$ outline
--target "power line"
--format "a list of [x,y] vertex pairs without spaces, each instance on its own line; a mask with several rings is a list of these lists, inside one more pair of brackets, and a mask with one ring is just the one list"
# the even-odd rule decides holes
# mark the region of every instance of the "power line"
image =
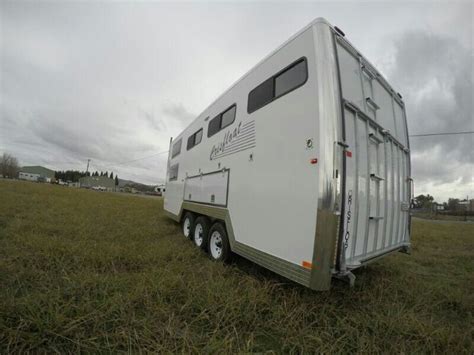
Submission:
[[474,131],[463,131],[461,132],[450,132],[436,133],[420,134],[410,135],[410,137],[417,137],[434,136],[453,135],[469,134],[473,134],[474,132]]
[[[114,168],[115,167],[146,159],[148,159],[169,152],[167,149],[166,151],[162,151],[151,155],[139,158],[129,160],[107,165],[106,166],[102,166],[102,169]],[[463,131],[459,132],[441,132],[437,133],[417,134],[411,135],[408,137],[421,137],[434,136],[457,135],[470,134],[474,134],[474,131]],[[74,164],[78,162],[55,162],[56,164],[67,163]],[[89,166],[90,159],[88,159],[88,164]],[[95,162],[94,165],[96,165]]]
[[168,149],[167,151],[163,151],[156,153],[155,154],[139,158],[121,162],[104,166],[101,168],[104,169],[111,168],[130,163],[142,160],[151,158],[165,153],[168,153]]

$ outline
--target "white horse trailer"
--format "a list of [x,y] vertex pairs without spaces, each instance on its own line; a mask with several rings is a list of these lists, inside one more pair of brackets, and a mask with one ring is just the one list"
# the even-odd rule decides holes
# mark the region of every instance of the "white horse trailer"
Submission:
[[410,220],[409,209],[411,197],[410,156],[405,108],[401,97],[345,37],[344,33],[323,19],[316,19],[254,67],[196,118],[170,145],[164,207],[167,215],[182,223],[184,234],[216,260],[226,260],[233,252],[294,281],[316,290],[329,290],[332,276],[346,278],[353,284],[352,270],[391,252],[410,250]]

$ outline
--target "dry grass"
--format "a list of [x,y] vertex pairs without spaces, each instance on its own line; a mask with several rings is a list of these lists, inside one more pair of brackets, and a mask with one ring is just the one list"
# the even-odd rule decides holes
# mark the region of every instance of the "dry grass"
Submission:
[[42,352],[133,352],[144,351],[167,352],[251,352],[264,351],[287,352],[419,352],[472,353],[474,245],[474,224],[434,223],[427,221],[413,221],[413,256],[398,254],[386,258],[358,271],[356,286],[352,289],[335,281],[331,292],[314,293],[240,258],[226,266],[214,263],[181,236],[178,225],[163,216],[161,199],[148,199],[30,183],[0,181],[0,353],[27,351]]

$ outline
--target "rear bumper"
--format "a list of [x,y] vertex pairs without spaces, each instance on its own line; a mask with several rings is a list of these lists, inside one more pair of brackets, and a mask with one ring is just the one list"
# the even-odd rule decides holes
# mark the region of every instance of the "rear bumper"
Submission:
[[358,260],[356,264],[346,264],[347,269],[353,270],[359,267],[380,259],[381,258],[395,252],[400,251],[405,253],[410,254],[411,247],[410,243],[405,242],[383,250],[380,250],[370,254],[364,255],[364,257]]

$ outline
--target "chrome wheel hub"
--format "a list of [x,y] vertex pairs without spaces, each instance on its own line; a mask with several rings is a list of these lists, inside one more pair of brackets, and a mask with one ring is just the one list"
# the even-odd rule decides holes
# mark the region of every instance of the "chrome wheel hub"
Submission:
[[215,259],[219,259],[222,254],[222,249],[223,245],[222,241],[222,237],[218,231],[214,231],[211,236],[210,241],[209,249],[213,258]]

